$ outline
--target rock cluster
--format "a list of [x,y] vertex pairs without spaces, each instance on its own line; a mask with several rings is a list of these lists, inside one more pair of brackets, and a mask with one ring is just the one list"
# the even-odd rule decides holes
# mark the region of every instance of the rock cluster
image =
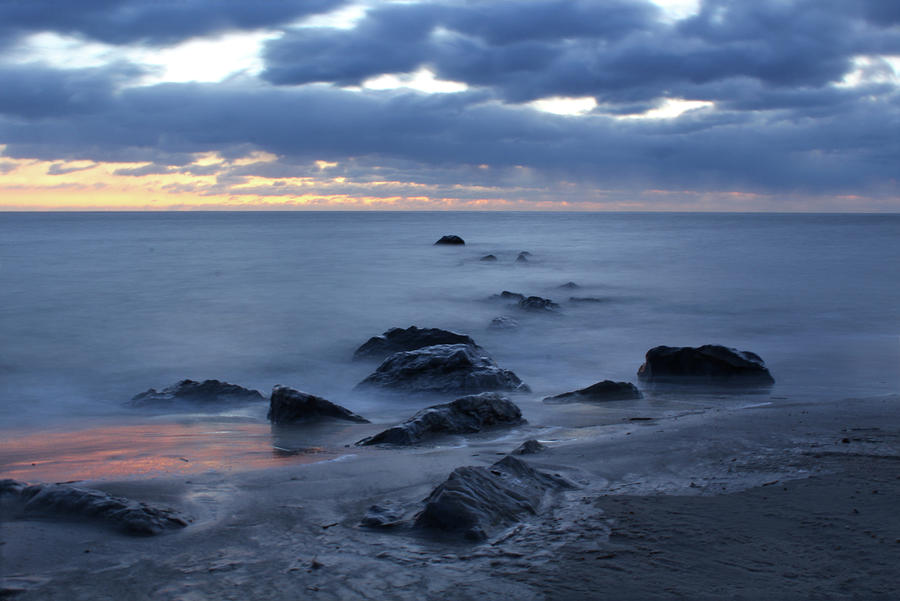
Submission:
[[201,382],[186,379],[158,391],[152,388],[136,395],[130,400],[133,406],[163,406],[181,403],[192,404],[205,404],[218,403],[222,404],[264,401],[264,397],[257,391],[217,380],[205,380]]
[[419,328],[415,325],[404,329],[396,327],[388,330],[381,335],[373,337],[361,345],[354,353],[354,359],[383,359],[389,355],[397,352],[414,350],[429,346],[444,344],[465,344],[477,346],[472,338],[466,335],[446,330],[435,328]]

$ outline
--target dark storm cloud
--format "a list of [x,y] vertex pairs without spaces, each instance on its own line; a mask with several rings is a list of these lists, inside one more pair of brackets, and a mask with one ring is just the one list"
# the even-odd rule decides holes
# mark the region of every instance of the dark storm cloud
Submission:
[[275,0],[257,3],[237,0],[2,0],[0,6],[0,47],[11,42],[19,35],[48,31],[80,36],[111,44],[133,44],[164,45],[176,43],[193,37],[235,30],[249,30],[276,26],[310,15],[329,11],[345,4],[347,0]]
[[456,4],[404,4],[371,11],[355,28],[344,30],[326,28],[297,30],[267,44],[265,78],[280,85],[325,82],[356,84],[381,73],[412,71],[421,66],[431,67],[440,77],[492,89],[508,101],[521,102],[548,96],[595,96],[599,102],[631,103],[670,95],[674,87],[691,96],[691,88],[734,78],[750,78],[773,88],[820,87],[840,80],[853,66],[853,57],[858,54],[900,52],[900,32],[890,26],[895,11],[885,10],[878,20],[875,2],[861,8],[853,2],[819,0],[746,2],[737,0],[707,0],[697,15],[675,23],[661,22],[658,8],[645,2],[516,2]]

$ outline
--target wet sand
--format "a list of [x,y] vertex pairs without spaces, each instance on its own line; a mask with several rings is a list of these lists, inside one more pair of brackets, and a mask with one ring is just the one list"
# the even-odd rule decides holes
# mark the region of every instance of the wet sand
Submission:
[[[900,488],[900,397],[794,404],[786,402],[699,412],[662,412],[650,420],[617,419],[615,423],[586,428],[544,428],[535,423],[506,435],[452,439],[416,449],[358,449],[314,463],[284,462],[251,469],[218,469],[87,483],[110,493],[174,507],[194,519],[185,530],[148,538],[127,537],[96,524],[12,519],[5,515],[0,533],[4,594],[20,599],[490,599],[494,598],[543,599],[895,599],[900,597],[900,519],[895,515]],[[358,527],[368,505],[385,501],[415,504],[459,465],[488,465],[525,439],[537,436],[551,448],[525,458],[533,466],[565,476],[580,487],[548,498],[541,513],[478,544],[431,540],[407,531],[377,531]]]

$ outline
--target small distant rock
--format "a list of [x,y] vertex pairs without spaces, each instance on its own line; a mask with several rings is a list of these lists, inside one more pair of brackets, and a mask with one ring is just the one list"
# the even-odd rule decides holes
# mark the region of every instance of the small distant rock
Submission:
[[529,296],[529,297],[521,299],[518,304],[519,308],[528,311],[540,312],[555,311],[560,308],[558,304],[549,299],[536,296]]
[[650,349],[646,354],[645,362],[637,372],[639,379],[650,382],[660,382],[709,383],[747,386],[759,385],[764,386],[773,384],[774,380],[761,358],[754,353],[716,345],[705,345],[700,347],[676,347],[660,346]]
[[126,533],[136,535],[155,535],[167,530],[185,528],[190,520],[172,509],[157,507],[125,498],[113,496],[102,491],[63,484],[43,484],[31,485],[13,480],[1,480],[0,485],[0,496],[4,503],[4,514],[11,516],[19,514],[25,517],[38,517],[79,521],[92,520],[104,523]]
[[418,412],[407,421],[375,435],[359,441],[358,445],[390,444],[401,445],[415,444],[435,435],[477,433],[488,427],[513,426],[523,423],[520,409],[507,398],[497,393],[483,393],[459,398],[449,403],[432,406]]
[[474,393],[499,390],[524,392],[530,390],[512,371],[502,369],[480,348],[465,344],[442,344],[392,354],[371,374],[357,385],[361,388],[374,387],[419,392],[450,393]]
[[634,385],[628,382],[616,382],[609,380],[605,380],[582,389],[544,398],[543,402],[552,403],[583,402],[597,402],[642,399],[642,394]]
[[509,330],[519,328],[519,323],[514,319],[507,316],[500,316],[493,318],[489,326],[490,329],[499,330]]
[[563,289],[575,289],[580,288],[580,286],[574,282],[570,281],[566,283],[559,286],[558,287],[558,288]]
[[135,406],[165,406],[179,403],[202,404],[220,403],[221,404],[264,401],[264,397],[256,390],[247,389],[240,386],[216,380],[205,380],[201,382],[186,379],[159,391],[152,388],[131,398],[131,404]]
[[546,450],[547,447],[535,439],[529,439],[524,442],[511,453],[515,455],[523,455],[536,454]]
[[270,408],[266,417],[274,424],[285,424],[330,418],[362,423],[370,423],[368,420],[340,406],[320,397],[305,393],[288,387],[276,385],[273,389],[270,401]]
[[608,302],[609,299],[594,297],[570,297],[569,301],[573,303],[601,303]]
[[521,460],[511,456],[507,456],[489,467],[466,466],[458,468],[451,473],[447,480],[434,489],[427,499],[424,509],[416,516],[415,528],[441,532],[474,541],[484,540],[494,531],[507,527],[528,516],[537,514],[546,492],[571,488],[571,484],[561,478],[534,469]]
[[402,351],[410,351],[429,346],[444,344],[466,344],[478,347],[474,340],[467,335],[437,328],[419,328],[411,325],[409,328],[403,329],[395,327],[390,329],[379,336],[373,337],[360,346],[354,353],[354,359],[365,359],[369,358],[382,359],[391,354]]
[[526,251],[523,252],[519,253],[519,254],[516,259],[517,264],[518,263],[527,263],[528,261],[528,257],[531,254]]
[[438,240],[434,245],[464,245],[465,241],[460,237],[456,235],[445,235]]
[[492,254],[489,254],[484,256],[479,259],[480,261],[489,262],[495,262],[498,260],[496,256]]
[[513,301],[518,302],[525,299],[525,295],[520,293],[503,290],[499,295],[494,295],[490,298],[495,299]]

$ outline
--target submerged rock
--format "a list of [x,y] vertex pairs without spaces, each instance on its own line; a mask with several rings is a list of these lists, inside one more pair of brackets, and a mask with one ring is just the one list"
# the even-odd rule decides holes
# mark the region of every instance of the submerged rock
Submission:
[[491,300],[502,300],[513,301],[518,302],[525,299],[525,295],[520,293],[503,290],[500,294],[495,294],[490,297]]
[[460,237],[456,235],[446,235],[441,237],[438,241],[433,244],[438,245],[463,245],[465,244],[464,240]]
[[507,330],[519,328],[519,323],[513,318],[506,316],[499,316],[492,319],[492,320],[488,327],[491,329],[500,330]]
[[405,422],[358,442],[358,445],[386,444],[409,445],[420,442],[431,436],[445,434],[462,434],[475,433],[489,427],[512,426],[523,423],[520,409],[507,398],[497,393],[483,393],[476,395],[465,396],[448,403],[431,406],[418,412]]
[[521,455],[536,454],[546,450],[547,447],[535,439],[529,439],[524,442],[511,453],[515,455]]
[[444,344],[465,344],[477,346],[473,339],[466,335],[451,331],[435,328],[419,328],[414,326],[405,329],[392,328],[380,335],[369,339],[354,352],[354,359],[374,358],[382,359],[391,354],[402,351],[409,351],[429,346]]
[[518,263],[525,263],[529,262],[527,257],[531,254],[526,251],[522,251],[524,252],[519,253],[516,259],[517,264]]
[[344,408],[325,399],[284,386],[274,386],[272,393],[267,418],[274,424],[285,424],[330,418],[362,423],[370,423],[368,420]]
[[484,256],[479,259],[480,261],[489,262],[495,262],[498,260],[496,256],[492,254],[489,254]]
[[559,286],[557,287],[560,289],[576,289],[581,287],[573,281],[570,281],[566,283]]
[[406,507],[394,503],[386,502],[384,503],[371,505],[362,519],[359,525],[372,528],[388,528],[400,525],[406,517]]
[[512,391],[529,391],[528,387],[510,370],[501,369],[481,348],[466,344],[442,344],[394,354],[390,356],[371,374],[356,386],[361,387],[377,387],[419,392],[454,393],[472,393],[501,390]]
[[698,382],[734,385],[770,385],[774,383],[774,379],[760,357],[754,353],[716,345],[705,345],[700,347],[676,347],[660,346],[650,349],[646,354],[646,359],[637,372],[639,379],[650,382],[682,382],[691,383]]
[[529,297],[521,299],[518,304],[519,308],[528,311],[542,312],[545,311],[555,311],[559,308],[558,304],[549,299],[536,296],[529,296]]
[[216,380],[205,380],[201,382],[186,379],[159,391],[152,388],[136,395],[131,400],[132,405],[139,406],[161,406],[182,403],[200,404],[219,403],[223,404],[230,403],[257,402],[265,399],[258,391],[244,388],[240,386]]
[[607,302],[610,300],[605,298],[591,297],[570,297],[569,301],[573,303],[602,303]]
[[445,482],[436,487],[425,501],[425,506],[415,519],[415,528],[442,532],[478,541],[487,538],[493,530],[508,526],[538,512],[545,494],[549,491],[573,487],[561,477],[547,474],[534,469],[521,460],[509,455],[489,467],[460,467],[453,471]]
[[11,504],[18,506],[15,511],[4,510],[4,514],[12,515],[18,513],[25,517],[37,517],[79,520],[96,520],[129,534],[142,535],[155,535],[167,530],[182,528],[188,526],[188,518],[171,509],[158,507],[121,497],[116,497],[102,491],[63,484],[51,484],[31,485],[13,480],[2,480],[0,484],[0,498],[7,507]]
[[579,390],[544,398],[543,402],[552,403],[583,402],[597,402],[623,400],[642,399],[642,394],[634,385],[628,382],[616,382],[609,380],[605,380]]

